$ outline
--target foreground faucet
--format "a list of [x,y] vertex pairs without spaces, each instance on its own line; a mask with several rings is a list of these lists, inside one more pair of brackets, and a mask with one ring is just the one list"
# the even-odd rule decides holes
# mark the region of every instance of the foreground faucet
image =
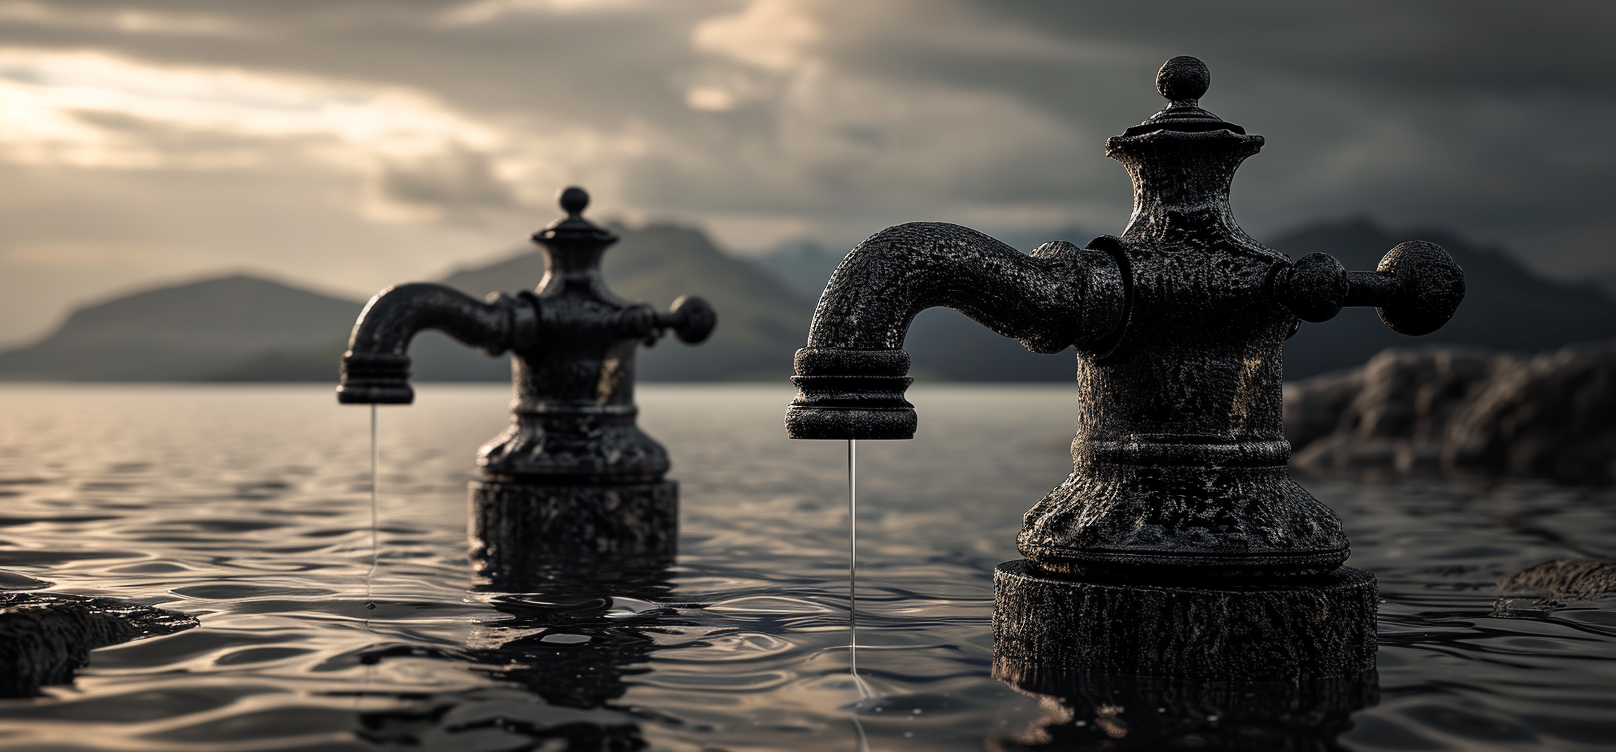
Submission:
[[1443,249],[1417,240],[1391,248],[1375,271],[1349,272],[1330,255],[1312,254],[1295,261],[1254,241],[1237,225],[1228,201],[1235,170],[1264,140],[1198,106],[1211,78],[1201,60],[1178,56],[1161,67],[1156,86],[1170,105],[1105,145],[1132,177],[1135,209],[1123,235],[1098,237],[1083,247],[1056,241],[1025,255],[981,233],[951,224],[916,223],[884,229],[855,248],[834,272],[816,310],[806,346],[795,354],[797,395],[785,418],[790,437],[802,439],[908,439],[918,419],[903,394],[911,382],[903,340],[914,315],[927,307],[949,306],[1038,353],[1077,348],[1078,417],[1071,476],[1026,513],[1017,546],[1026,557],[996,570],[995,648],[1007,660],[1137,674],[1262,678],[1302,673],[1345,675],[1373,665],[1375,588],[1373,576],[1342,566],[1350,551],[1339,517],[1287,476],[1288,445],[1282,433],[1282,346],[1303,321],[1328,321],[1345,306],[1375,306],[1388,327],[1410,336],[1433,332],[1449,320],[1464,295],[1463,273]]
[[482,302],[445,285],[414,283],[387,288],[371,299],[359,317],[342,360],[338,400],[345,404],[407,404],[413,401],[407,348],[415,333],[436,328],[490,356],[511,352],[514,397],[510,428],[480,448],[477,462],[483,480],[471,483],[471,557],[475,572],[496,586],[544,577],[545,571],[671,563],[677,536],[677,485],[663,477],[670,466],[666,450],[637,427],[633,395],[635,350],[671,332],[689,345],[705,341],[717,323],[714,309],[699,297],[681,296],[667,313],[619,298],[607,288],[599,270],[602,254],[618,237],[581,217],[590,199],[584,190],[573,186],[562,192],[559,203],[567,215],[532,237],[545,253],[546,274],[534,292],[492,295]]

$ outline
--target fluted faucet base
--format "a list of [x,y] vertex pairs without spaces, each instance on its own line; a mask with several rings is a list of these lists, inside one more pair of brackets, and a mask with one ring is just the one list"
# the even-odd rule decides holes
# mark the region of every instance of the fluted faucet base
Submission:
[[1142,676],[1165,676],[1218,681],[1255,681],[1356,676],[1375,667],[1378,599],[1375,576],[1349,566],[1297,583],[1187,587],[1131,581],[1067,578],[1042,572],[1025,559],[1002,563],[995,569],[994,672],[999,679],[1039,683],[1041,672],[1087,672]]
[[559,581],[610,579],[610,573],[649,570],[672,565],[676,557],[678,529],[678,497],[676,481],[662,480],[644,483],[595,485],[555,485],[481,480],[470,484],[469,515],[470,557],[475,580],[484,587],[498,591],[524,591]]

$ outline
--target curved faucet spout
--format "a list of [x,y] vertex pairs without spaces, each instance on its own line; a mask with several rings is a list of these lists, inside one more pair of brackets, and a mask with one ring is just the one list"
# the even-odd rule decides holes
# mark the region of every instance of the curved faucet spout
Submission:
[[1049,243],[1028,256],[976,230],[945,223],[912,223],[889,228],[867,239],[851,252],[833,274],[815,312],[806,347],[796,353],[794,383],[800,388],[785,421],[791,438],[912,439],[916,421],[913,408],[902,396],[911,381],[907,374],[910,358],[900,347],[915,316],[925,308],[949,306],[1000,334],[1017,339],[1034,352],[1055,353],[1075,344],[1080,350],[1103,351],[1116,341],[1126,320],[1126,261],[1118,244],[1098,242],[1085,249],[1066,242]]
[[537,300],[528,292],[516,298],[501,294],[484,302],[440,284],[412,283],[386,288],[369,301],[356,323],[341,363],[341,382],[337,390],[339,402],[347,404],[407,404],[413,401],[413,390],[409,382],[410,360],[407,351],[412,338],[422,330],[437,329],[487,355],[497,355],[533,338],[538,326]]

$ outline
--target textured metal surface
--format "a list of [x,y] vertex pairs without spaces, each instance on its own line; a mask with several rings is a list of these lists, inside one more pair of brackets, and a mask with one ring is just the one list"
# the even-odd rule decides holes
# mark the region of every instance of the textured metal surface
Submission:
[[912,223],[889,228],[869,238],[848,254],[831,277],[814,316],[807,344],[795,357],[797,396],[786,418],[792,438],[912,438],[915,422],[913,407],[904,399],[909,361],[901,346],[909,326],[920,310],[940,306],[954,308],[1000,334],[1020,340],[1030,351],[1054,353],[1076,344],[1089,349],[1104,349],[1121,328],[1126,314],[1125,269],[1109,247],[1082,249],[1068,242],[1052,242],[1027,255],[970,228],[944,223]]
[[1374,668],[1377,648],[1375,626],[1378,598],[1374,576],[1346,566],[1303,584],[1231,584],[1189,587],[1053,577],[1037,573],[1023,560],[1002,563],[995,571],[996,606],[993,617],[996,676],[1031,685],[1053,681],[1043,673],[1063,674],[1074,671],[1127,675],[1180,677],[1234,682],[1357,676]]
[[336,388],[340,403],[407,403],[412,401],[407,350],[412,336],[425,329],[438,329],[488,355],[512,352],[515,398],[511,428],[480,449],[478,461],[485,478],[544,483],[652,482],[669,468],[665,450],[636,427],[633,398],[634,364],[637,347],[671,332],[691,345],[705,340],[716,324],[714,309],[699,297],[681,297],[667,313],[615,296],[600,275],[600,258],[617,237],[581,217],[589,198],[581,188],[568,188],[560,198],[567,215],[533,237],[546,251],[547,273],[535,292],[493,296],[483,303],[441,284],[409,284],[386,289],[370,300],[357,322],[342,362],[342,383]]
[[661,479],[670,466],[666,450],[637,427],[633,395],[636,348],[671,333],[690,345],[704,341],[716,325],[716,313],[703,299],[681,296],[666,313],[619,297],[608,289],[600,273],[601,256],[618,237],[581,217],[590,198],[576,186],[563,191],[559,202],[567,215],[532,237],[546,253],[547,273],[534,292],[492,296],[484,303],[440,284],[408,284],[384,290],[369,302],[356,324],[341,366],[340,403],[410,403],[408,347],[412,336],[425,329],[438,329],[488,355],[512,352],[514,398],[510,428],[480,448],[477,461],[486,484],[472,484],[473,557],[479,567],[514,570],[539,561],[597,561],[614,556],[671,556],[677,525],[676,486]]
[[1133,181],[1135,211],[1122,236],[1096,238],[1086,249],[1055,242],[1027,257],[973,230],[946,224],[905,224],[874,235],[849,254],[830,280],[796,364],[798,393],[785,419],[792,438],[910,438],[918,421],[902,394],[908,383],[903,337],[915,314],[929,306],[949,306],[1041,353],[1077,348],[1078,413],[1072,476],[1028,512],[1018,541],[1021,551],[1047,573],[1188,580],[1253,577],[1298,578],[1326,573],[1346,560],[1350,551],[1338,518],[1288,477],[1282,419],[1282,346],[1303,320],[1325,321],[1346,305],[1377,306],[1389,327],[1409,335],[1430,332],[1449,319],[1463,296],[1463,274],[1443,250],[1430,243],[1405,243],[1390,251],[1376,272],[1348,272],[1332,257],[1315,254],[1295,262],[1249,237],[1237,224],[1228,201],[1238,165],[1261,149],[1263,140],[1199,107],[1211,76],[1201,61],[1181,56],[1162,66],[1156,86],[1170,104],[1145,122],[1106,142],[1107,154],[1122,163]]
[[641,484],[571,485],[544,485],[490,481],[472,482],[469,496],[471,549],[470,556],[475,578],[495,590],[525,590],[530,583],[572,579],[595,581],[608,574],[656,569],[674,564],[678,532],[678,495],[676,482],[665,480]]

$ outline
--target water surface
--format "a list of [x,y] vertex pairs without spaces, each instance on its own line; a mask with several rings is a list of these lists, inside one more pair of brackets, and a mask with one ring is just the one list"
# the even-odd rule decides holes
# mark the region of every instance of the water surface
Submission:
[[[464,564],[466,489],[475,448],[505,425],[506,387],[422,385],[416,406],[380,409],[380,560],[371,583],[369,410],[337,406],[328,386],[3,386],[0,395],[0,578],[36,577],[65,592],[116,596],[198,615],[200,629],[96,651],[76,682],[36,699],[0,701],[0,745],[22,749],[268,750],[853,749],[908,750],[1144,747],[1163,725],[1201,728],[1215,742],[1220,720],[1176,715],[1196,704],[1068,709],[990,679],[992,566],[1013,557],[1020,514],[1067,474],[1074,407],[1072,386],[915,388],[921,428],[915,441],[859,443],[859,673],[873,697],[863,700],[848,670],[846,443],[786,441],[780,421],[790,390],[756,386],[642,386],[642,426],[671,449],[683,507],[680,564],[660,578],[507,596],[473,590]],[[1534,561],[1616,555],[1616,498],[1609,493],[1531,485],[1304,483],[1344,516],[1358,566],[1378,574],[1382,591],[1379,668],[1362,705],[1300,740],[1324,749],[1610,749],[1616,733],[1616,600],[1502,599],[1494,583]]]

